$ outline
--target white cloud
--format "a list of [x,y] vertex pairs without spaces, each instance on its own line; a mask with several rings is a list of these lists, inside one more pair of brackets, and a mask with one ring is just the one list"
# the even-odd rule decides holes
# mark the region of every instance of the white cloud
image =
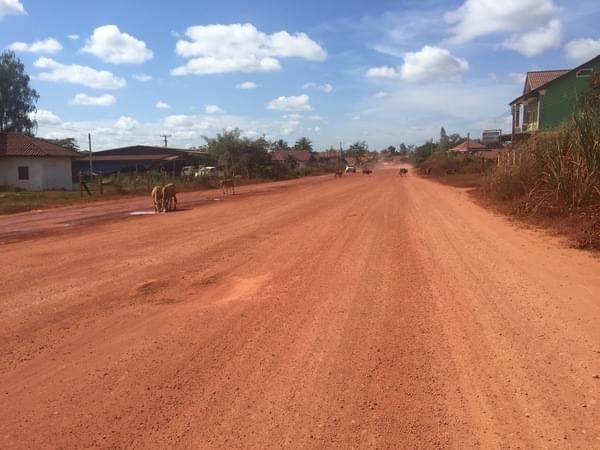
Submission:
[[144,73],[137,73],[132,75],[132,78],[138,81],[143,82],[151,81],[153,79],[152,76],[148,75]]
[[37,111],[30,113],[29,117],[38,122],[38,126],[51,125],[58,125],[62,123],[62,121],[57,115],[50,111],[46,110],[38,109]]
[[559,46],[562,39],[562,26],[560,20],[554,18],[545,25],[525,33],[512,35],[503,42],[503,47],[514,50],[526,56],[530,57],[538,55],[545,51]]
[[281,96],[271,101],[267,105],[267,109],[277,110],[289,112],[302,111],[308,111],[312,110],[310,103],[310,99],[308,95],[303,94],[298,96]]
[[219,114],[224,113],[224,110],[219,107],[220,106],[214,105],[206,105],[205,110],[206,114]]
[[54,54],[62,50],[62,46],[59,41],[53,38],[47,38],[43,40],[36,41],[30,44],[23,42],[15,42],[9,46],[9,49],[16,51],[22,52],[37,53],[43,53]]
[[0,21],[4,17],[10,15],[23,15],[27,14],[27,13],[22,3],[18,0],[0,0]]
[[116,104],[116,99],[113,95],[107,94],[102,95],[98,96],[90,96],[86,94],[80,93],[75,95],[69,102],[69,103],[73,105],[96,106],[110,106]]
[[74,41],[79,40],[80,36],[77,34],[70,34],[66,36],[69,38],[69,39]]
[[146,43],[126,33],[120,31],[116,25],[105,25],[95,29],[92,35],[86,42],[86,46],[82,48],[83,52],[92,54],[104,61],[114,64],[141,64],[153,58],[153,52],[147,48]]
[[361,119],[361,117],[357,115],[355,116],[353,116],[352,119],[353,121],[357,121]]
[[559,10],[554,4],[553,0],[467,0],[457,10],[446,13],[445,20],[453,25],[451,29],[451,42],[455,44],[462,44],[482,36],[502,32],[516,32],[527,30],[545,25],[558,14]]
[[371,68],[367,71],[367,77],[376,78],[396,79],[399,78],[408,81],[415,81],[447,79],[454,79],[459,78],[469,70],[469,63],[464,59],[455,57],[446,49],[436,47],[426,46],[418,52],[408,52],[404,54],[404,62],[400,67],[396,68],[386,66]]
[[322,61],[326,59],[327,53],[304,33],[289,34],[286,30],[271,34],[258,31],[252,24],[234,24],[228,25],[216,24],[203,26],[193,26],[188,28],[185,34],[189,40],[179,40],[176,45],[177,54],[185,58],[190,58],[186,64],[171,70],[172,75],[178,76],[194,74],[198,75],[239,71],[244,72],[269,72],[281,70],[281,64],[277,58],[296,57],[314,61]]
[[39,69],[45,70],[35,77],[43,81],[63,82],[73,84],[80,84],[88,87],[100,89],[118,89],[125,86],[126,82],[123,78],[115,77],[111,72],[102,70],[100,71],[86,66],[61,64],[47,57],[41,57],[33,63],[33,66]]
[[565,53],[568,58],[578,63],[582,63],[595,57],[600,54],[600,39],[596,40],[588,38],[583,38],[581,39],[573,40],[567,43],[565,47]]
[[317,115],[313,115],[307,118],[310,120],[313,121],[322,121],[325,119],[321,116]]
[[284,119],[291,120],[300,120],[304,117],[300,114],[296,113],[289,113],[291,114],[286,114],[282,115],[283,120]]
[[171,106],[167,103],[163,101],[157,101],[155,105],[156,108],[161,109],[171,109]]
[[332,85],[328,83],[327,83],[320,85],[316,83],[312,82],[311,83],[307,83],[303,85],[303,90],[310,89],[314,89],[319,90],[326,93],[331,93],[334,89]]
[[374,96],[374,97],[379,99],[384,98],[389,96],[389,93],[382,91],[378,91]]
[[236,87],[238,89],[255,89],[259,86],[255,83],[250,81],[245,81],[245,82],[237,84]]
[[526,74],[522,73],[509,72],[509,78],[516,84],[518,84],[523,85],[525,81],[526,77]]
[[139,122],[136,120],[130,117],[126,116],[121,116],[117,121],[114,126],[117,129],[123,131],[131,131],[135,129],[139,126]]
[[398,78],[399,74],[395,68],[390,67],[386,66],[378,67],[371,68],[367,71],[366,76],[373,78],[384,78],[391,79]]
[[467,60],[455,57],[446,49],[437,47],[425,46],[420,52],[410,52],[405,54],[405,60],[400,70],[400,75],[404,80],[415,81],[437,79],[450,79],[459,77],[470,69]]
[[318,132],[322,129],[321,128],[317,126],[316,128],[315,126],[313,130],[316,132]]

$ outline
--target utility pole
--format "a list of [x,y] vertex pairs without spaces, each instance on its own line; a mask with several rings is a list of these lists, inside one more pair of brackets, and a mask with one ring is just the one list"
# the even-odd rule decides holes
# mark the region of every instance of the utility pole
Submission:
[[89,157],[89,164],[90,176],[93,172],[92,153],[91,134],[91,133],[88,133],[88,139]]
[[168,135],[164,134],[166,135],[160,135],[163,139],[164,137],[164,147],[167,148],[168,146],[168,138],[172,136],[173,135]]

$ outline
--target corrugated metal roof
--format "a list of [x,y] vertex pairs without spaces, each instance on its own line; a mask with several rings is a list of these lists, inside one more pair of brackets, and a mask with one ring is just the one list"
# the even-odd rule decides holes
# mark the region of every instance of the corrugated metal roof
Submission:
[[62,147],[43,139],[37,138],[19,133],[0,133],[0,156],[16,156],[39,157],[62,157],[79,158],[81,154],[73,150]]
[[[99,153],[101,154],[92,153],[92,160],[97,161],[135,161],[150,160],[154,161],[167,160],[169,161],[183,157],[183,155],[155,154],[150,154],[142,155],[144,154],[132,155],[108,155]],[[83,159],[89,159],[89,154],[80,156]]]

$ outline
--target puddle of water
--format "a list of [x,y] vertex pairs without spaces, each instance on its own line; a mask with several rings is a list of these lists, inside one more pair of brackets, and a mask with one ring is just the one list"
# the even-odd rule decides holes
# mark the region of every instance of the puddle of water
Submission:
[[152,215],[157,213],[154,211],[133,211],[135,212],[131,212],[128,214],[132,216],[145,215]]

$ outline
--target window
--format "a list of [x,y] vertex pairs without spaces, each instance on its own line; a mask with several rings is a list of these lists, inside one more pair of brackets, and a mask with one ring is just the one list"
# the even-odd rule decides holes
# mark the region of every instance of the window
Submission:
[[591,68],[585,68],[587,69],[582,69],[578,71],[577,70],[576,77],[579,78],[590,77],[593,73],[593,69]]
[[29,170],[28,166],[19,166],[18,169],[18,179],[21,180],[29,180]]

